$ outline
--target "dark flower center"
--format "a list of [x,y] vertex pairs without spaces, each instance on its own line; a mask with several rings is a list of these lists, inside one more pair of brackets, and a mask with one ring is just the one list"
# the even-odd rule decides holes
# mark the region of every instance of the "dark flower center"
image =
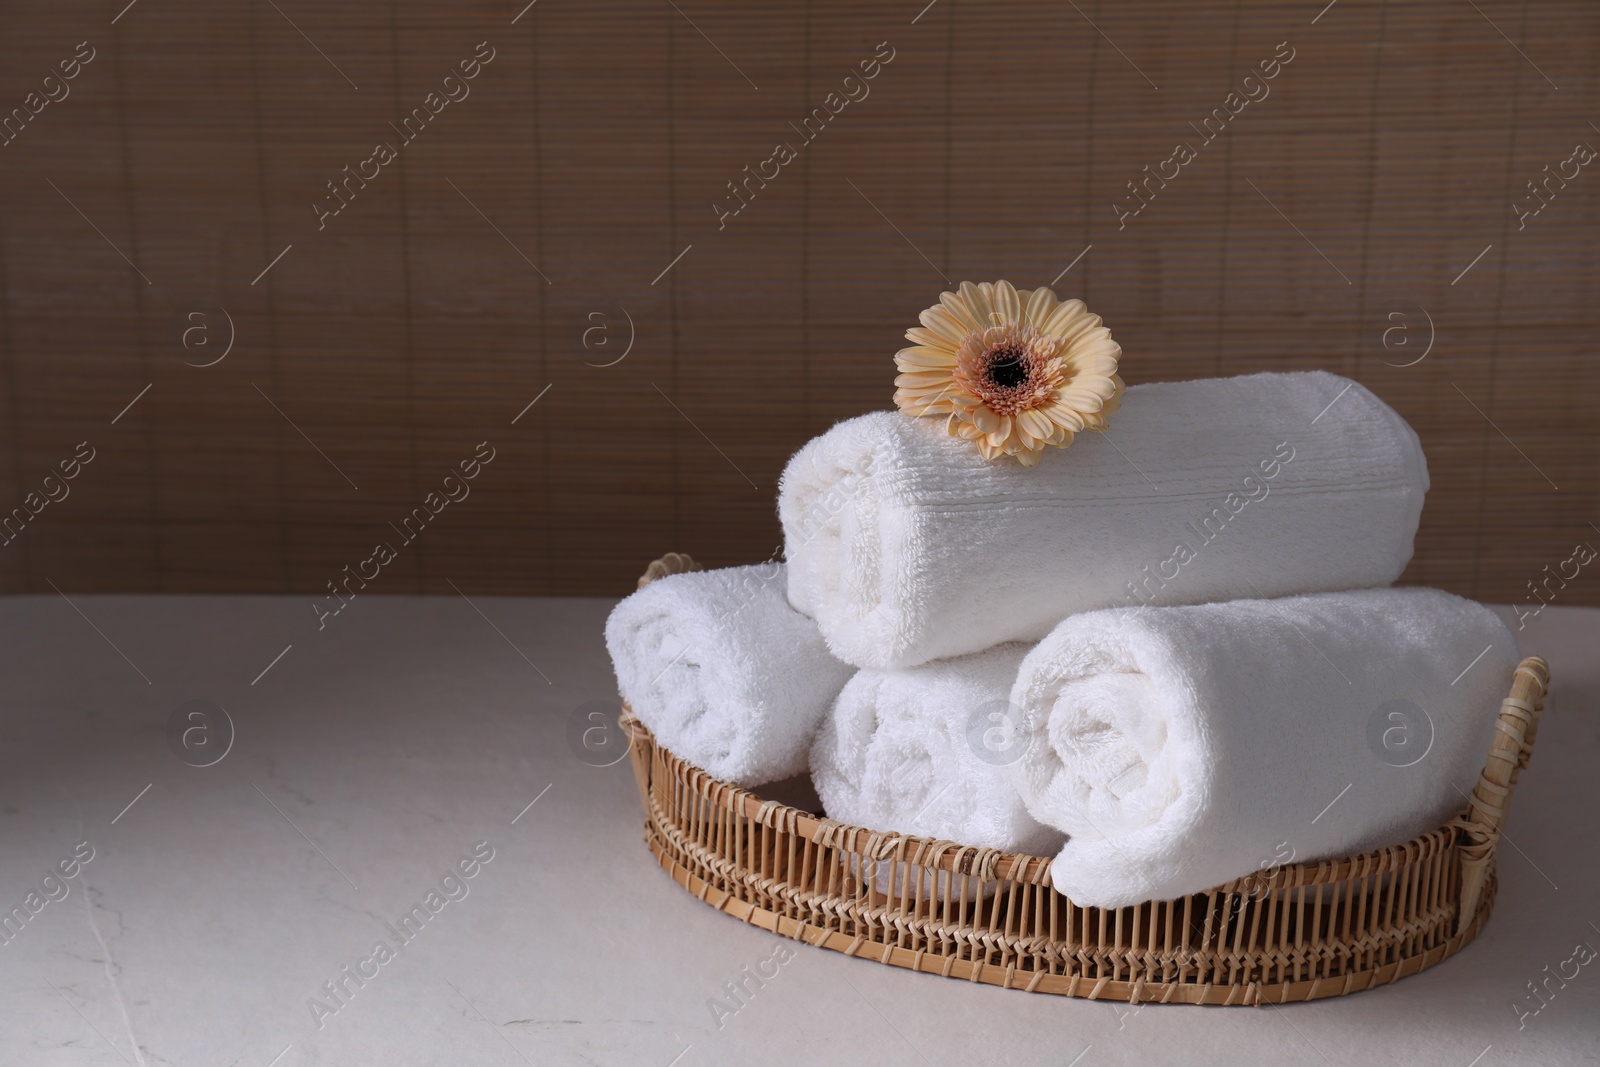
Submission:
[[994,385],[1003,388],[1013,388],[1025,382],[1028,377],[1027,369],[1023,361],[1024,353],[1020,347],[1006,347],[995,350],[991,355],[987,376]]

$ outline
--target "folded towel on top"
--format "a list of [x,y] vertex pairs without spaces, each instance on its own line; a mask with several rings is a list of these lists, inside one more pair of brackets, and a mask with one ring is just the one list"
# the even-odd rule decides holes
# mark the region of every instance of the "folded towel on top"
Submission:
[[606,640],[623,698],[666,749],[721,779],[749,787],[803,773],[817,727],[853,670],[829,654],[815,624],[787,604],[782,563],[675,574],[655,581],[620,602],[607,619]]
[[1030,854],[1051,855],[1062,845],[1062,834],[1033,820],[1007,778],[1005,745],[984,745],[988,733],[1006,728],[1009,692],[1028,645],[1014,642],[972,655],[899,670],[863,669],[845,685],[819,732],[811,753],[811,778],[829,818],[868,828]]
[[977,651],[1003,641],[1038,639],[1071,613],[1119,605],[1196,603],[1248,595],[1277,596],[1388,584],[1407,564],[1428,478],[1418,439],[1402,418],[1361,385],[1327,373],[1311,372],[1132,386],[1106,434],[1083,433],[1065,450],[1050,450],[1033,469],[1009,459],[985,461],[970,442],[947,436],[940,420],[880,412],[844,421],[797,451],[782,476],[778,508],[785,535],[790,603],[817,620],[833,654],[860,667],[898,667]]
[[1490,609],[1436,590],[1399,588],[1169,608],[1112,609],[1068,617],[1023,660],[1011,698],[1022,714],[1027,749],[1010,771],[1031,814],[1071,835],[1052,865],[1053,886],[1080,905],[1118,907],[1199,892],[1280,862],[1335,858],[1392,844],[1435,828],[1464,806],[1486,757],[1498,709],[1516,662],[1514,639]]

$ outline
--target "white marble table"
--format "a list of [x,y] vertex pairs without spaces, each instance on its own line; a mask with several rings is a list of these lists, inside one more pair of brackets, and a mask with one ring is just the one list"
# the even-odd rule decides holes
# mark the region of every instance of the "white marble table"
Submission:
[[[1537,1014],[1517,1015],[1529,986],[1564,965],[1580,941],[1600,949],[1600,856],[1594,796],[1600,757],[1600,610],[1549,608],[1518,636],[1553,664],[1554,696],[1512,813],[1496,912],[1480,939],[1444,965],[1386,989],[1291,1008],[1140,1008],[1024,994],[902,971],[802,946],[735,1015],[716,1018],[707,1003],[746,967],[771,958],[779,940],[700,905],[666,878],[640,842],[641,817],[627,761],[600,768],[579,758],[567,740],[573,710],[613,692],[600,634],[608,601],[565,599],[360,598],[319,632],[306,598],[53,596],[1,599],[0,911],[23,908],[0,948],[0,1063],[7,1065],[482,1065],[937,1064],[1077,1065],[1194,1063],[1503,1065],[1600,1063],[1600,960],[1580,969]],[[236,736],[219,762],[193,767],[169,746],[168,722],[180,705],[198,699],[226,709]],[[194,719],[191,747],[225,733]]]

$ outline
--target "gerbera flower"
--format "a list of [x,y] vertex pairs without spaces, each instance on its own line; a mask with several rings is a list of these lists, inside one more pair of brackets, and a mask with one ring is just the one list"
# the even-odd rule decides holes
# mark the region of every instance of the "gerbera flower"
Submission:
[[1017,290],[1007,281],[992,283],[962,283],[958,293],[946,292],[919,316],[922,325],[906,331],[912,346],[898,351],[895,403],[912,416],[945,415],[947,432],[974,442],[986,459],[1012,454],[1026,467],[1038,463],[1046,446],[1066,447],[1078,431],[1105,429],[1123,394],[1124,384],[1116,372],[1121,348],[1081,300],[1059,301],[1050,289]]

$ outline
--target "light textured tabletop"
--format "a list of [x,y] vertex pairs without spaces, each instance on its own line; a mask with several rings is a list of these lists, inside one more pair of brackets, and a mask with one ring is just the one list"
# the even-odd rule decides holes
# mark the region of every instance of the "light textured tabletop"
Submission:
[[[884,967],[776,938],[697,903],[659,869],[641,842],[642,817],[627,760],[602,768],[569,742],[569,721],[586,702],[614,697],[601,631],[607,600],[362,597],[320,630],[305,598],[52,596],[0,599],[0,701],[5,711],[0,779],[0,912],[13,916],[0,949],[0,1063],[114,1065],[620,1065],[795,1064],[1076,1065],[1201,1063],[1502,1065],[1600,1063],[1600,960],[1580,965],[1579,944],[1600,949],[1600,856],[1593,789],[1600,760],[1600,610],[1548,608],[1517,636],[1552,664],[1553,694],[1510,817],[1495,913],[1477,941],[1435,969],[1373,992],[1283,1008],[1140,1007],[1026,994]],[[709,1002],[783,943],[794,947],[765,966],[771,977],[731,1016]]]

